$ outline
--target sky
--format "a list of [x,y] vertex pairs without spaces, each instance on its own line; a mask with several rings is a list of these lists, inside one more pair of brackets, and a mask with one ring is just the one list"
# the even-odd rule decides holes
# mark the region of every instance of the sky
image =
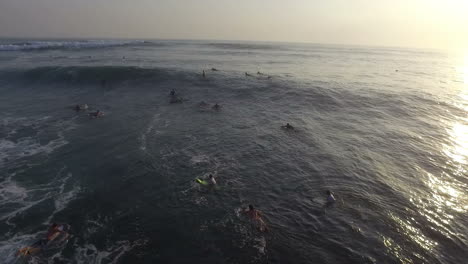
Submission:
[[342,44],[430,48],[468,50],[468,0],[0,0],[0,37],[43,38],[104,38],[171,39],[205,39],[325,43]]

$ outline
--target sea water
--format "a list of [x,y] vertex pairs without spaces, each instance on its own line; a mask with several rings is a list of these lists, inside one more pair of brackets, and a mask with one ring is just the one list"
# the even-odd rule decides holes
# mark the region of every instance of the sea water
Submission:
[[[468,59],[440,51],[328,45],[211,41],[116,40],[0,40],[0,263],[206,263],[465,263],[468,258]],[[65,246],[44,251],[35,257],[22,260],[14,256],[17,250],[43,237],[51,222],[71,224],[71,237]],[[270,231],[260,233],[241,212],[250,203],[261,211]],[[196,184],[195,178],[205,178],[212,173],[219,185],[214,189]],[[331,190],[337,200],[333,205],[326,205],[326,190]],[[171,104],[169,93],[173,88],[180,101]],[[73,106],[86,103],[90,109],[77,112]],[[99,110],[105,114],[100,118],[90,118],[89,113]],[[295,130],[280,128],[289,122]],[[222,107],[218,110],[211,109],[216,102]]]

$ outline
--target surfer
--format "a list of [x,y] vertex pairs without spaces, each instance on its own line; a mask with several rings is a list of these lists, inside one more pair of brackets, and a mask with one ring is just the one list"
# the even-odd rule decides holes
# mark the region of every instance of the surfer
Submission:
[[200,184],[202,185],[214,187],[218,185],[217,184],[216,180],[212,174],[209,174],[208,179],[205,180],[201,178],[196,178],[195,181]]
[[174,96],[172,97],[171,98],[169,103],[171,104],[180,103],[184,102],[183,101],[183,98]]
[[105,114],[99,110],[98,110],[95,112],[89,113],[89,116],[92,118],[96,118],[101,117]]
[[202,108],[209,106],[208,103],[204,102],[206,101],[202,101],[197,105],[200,107],[204,107]]
[[217,184],[217,183],[213,175],[211,174],[209,174],[208,180],[209,178],[209,182],[212,186],[216,186]]
[[217,103],[212,107],[214,110],[220,110],[221,106]]
[[16,255],[21,256],[27,256],[35,254],[46,248],[48,245],[62,235],[62,237],[58,240],[63,241],[68,238],[69,234],[70,233],[66,232],[67,226],[63,224],[59,224],[53,223],[49,228],[45,238],[39,240],[27,247],[21,248],[16,254]]
[[37,241],[29,246],[19,249],[16,254],[18,256],[27,256],[35,254],[39,252],[44,248],[47,246],[48,240],[46,239],[41,239]]
[[58,225],[60,224],[53,223],[49,228],[47,235],[47,241],[52,241],[60,235],[63,234],[67,236],[69,235],[67,234],[69,233],[65,232],[65,226],[62,224]]
[[203,69],[202,76],[204,78],[206,78],[206,75],[204,70]]
[[211,68],[212,71],[217,71],[219,70],[215,68]]
[[170,93],[170,96],[175,96],[175,92],[176,93],[174,89],[172,89]]
[[262,217],[262,215],[260,211],[254,208],[254,206],[250,204],[246,210],[245,208],[243,212],[258,226],[258,229],[262,232],[267,231],[267,228],[265,223]]
[[245,76],[253,76],[249,74],[250,73],[245,72]]
[[336,200],[334,196],[333,195],[330,190],[328,190],[326,191],[327,199],[327,204],[331,204],[335,202]]
[[257,75],[265,75],[259,71],[258,70]]
[[284,126],[282,126],[282,128],[291,129],[291,130],[295,128],[294,127],[288,123]]
[[83,104],[81,105],[77,104],[74,108],[77,112],[88,109],[88,105],[87,104]]

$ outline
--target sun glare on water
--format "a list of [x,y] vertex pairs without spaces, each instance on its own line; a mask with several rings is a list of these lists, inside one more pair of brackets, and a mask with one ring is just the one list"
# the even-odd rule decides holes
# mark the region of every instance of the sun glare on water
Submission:
[[464,91],[466,94],[468,87],[468,52],[467,55],[465,55],[461,65],[458,68],[457,73],[462,80],[465,87],[465,91]]

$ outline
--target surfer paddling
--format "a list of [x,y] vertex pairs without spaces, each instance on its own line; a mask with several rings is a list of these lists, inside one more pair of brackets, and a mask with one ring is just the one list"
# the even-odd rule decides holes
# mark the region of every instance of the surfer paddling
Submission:
[[29,246],[19,249],[16,255],[19,256],[28,256],[36,254],[43,250],[47,248],[47,246],[54,242],[58,242],[65,241],[69,237],[69,233],[65,230],[69,230],[69,226],[65,224],[59,224],[53,223],[49,228],[45,238],[39,240]]
[[263,221],[262,215],[260,211],[254,208],[254,206],[250,204],[248,207],[249,208],[244,209],[243,213],[250,218],[257,227],[258,227],[259,231],[263,232],[268,231],[268,229],[266,225],[264,219]]

